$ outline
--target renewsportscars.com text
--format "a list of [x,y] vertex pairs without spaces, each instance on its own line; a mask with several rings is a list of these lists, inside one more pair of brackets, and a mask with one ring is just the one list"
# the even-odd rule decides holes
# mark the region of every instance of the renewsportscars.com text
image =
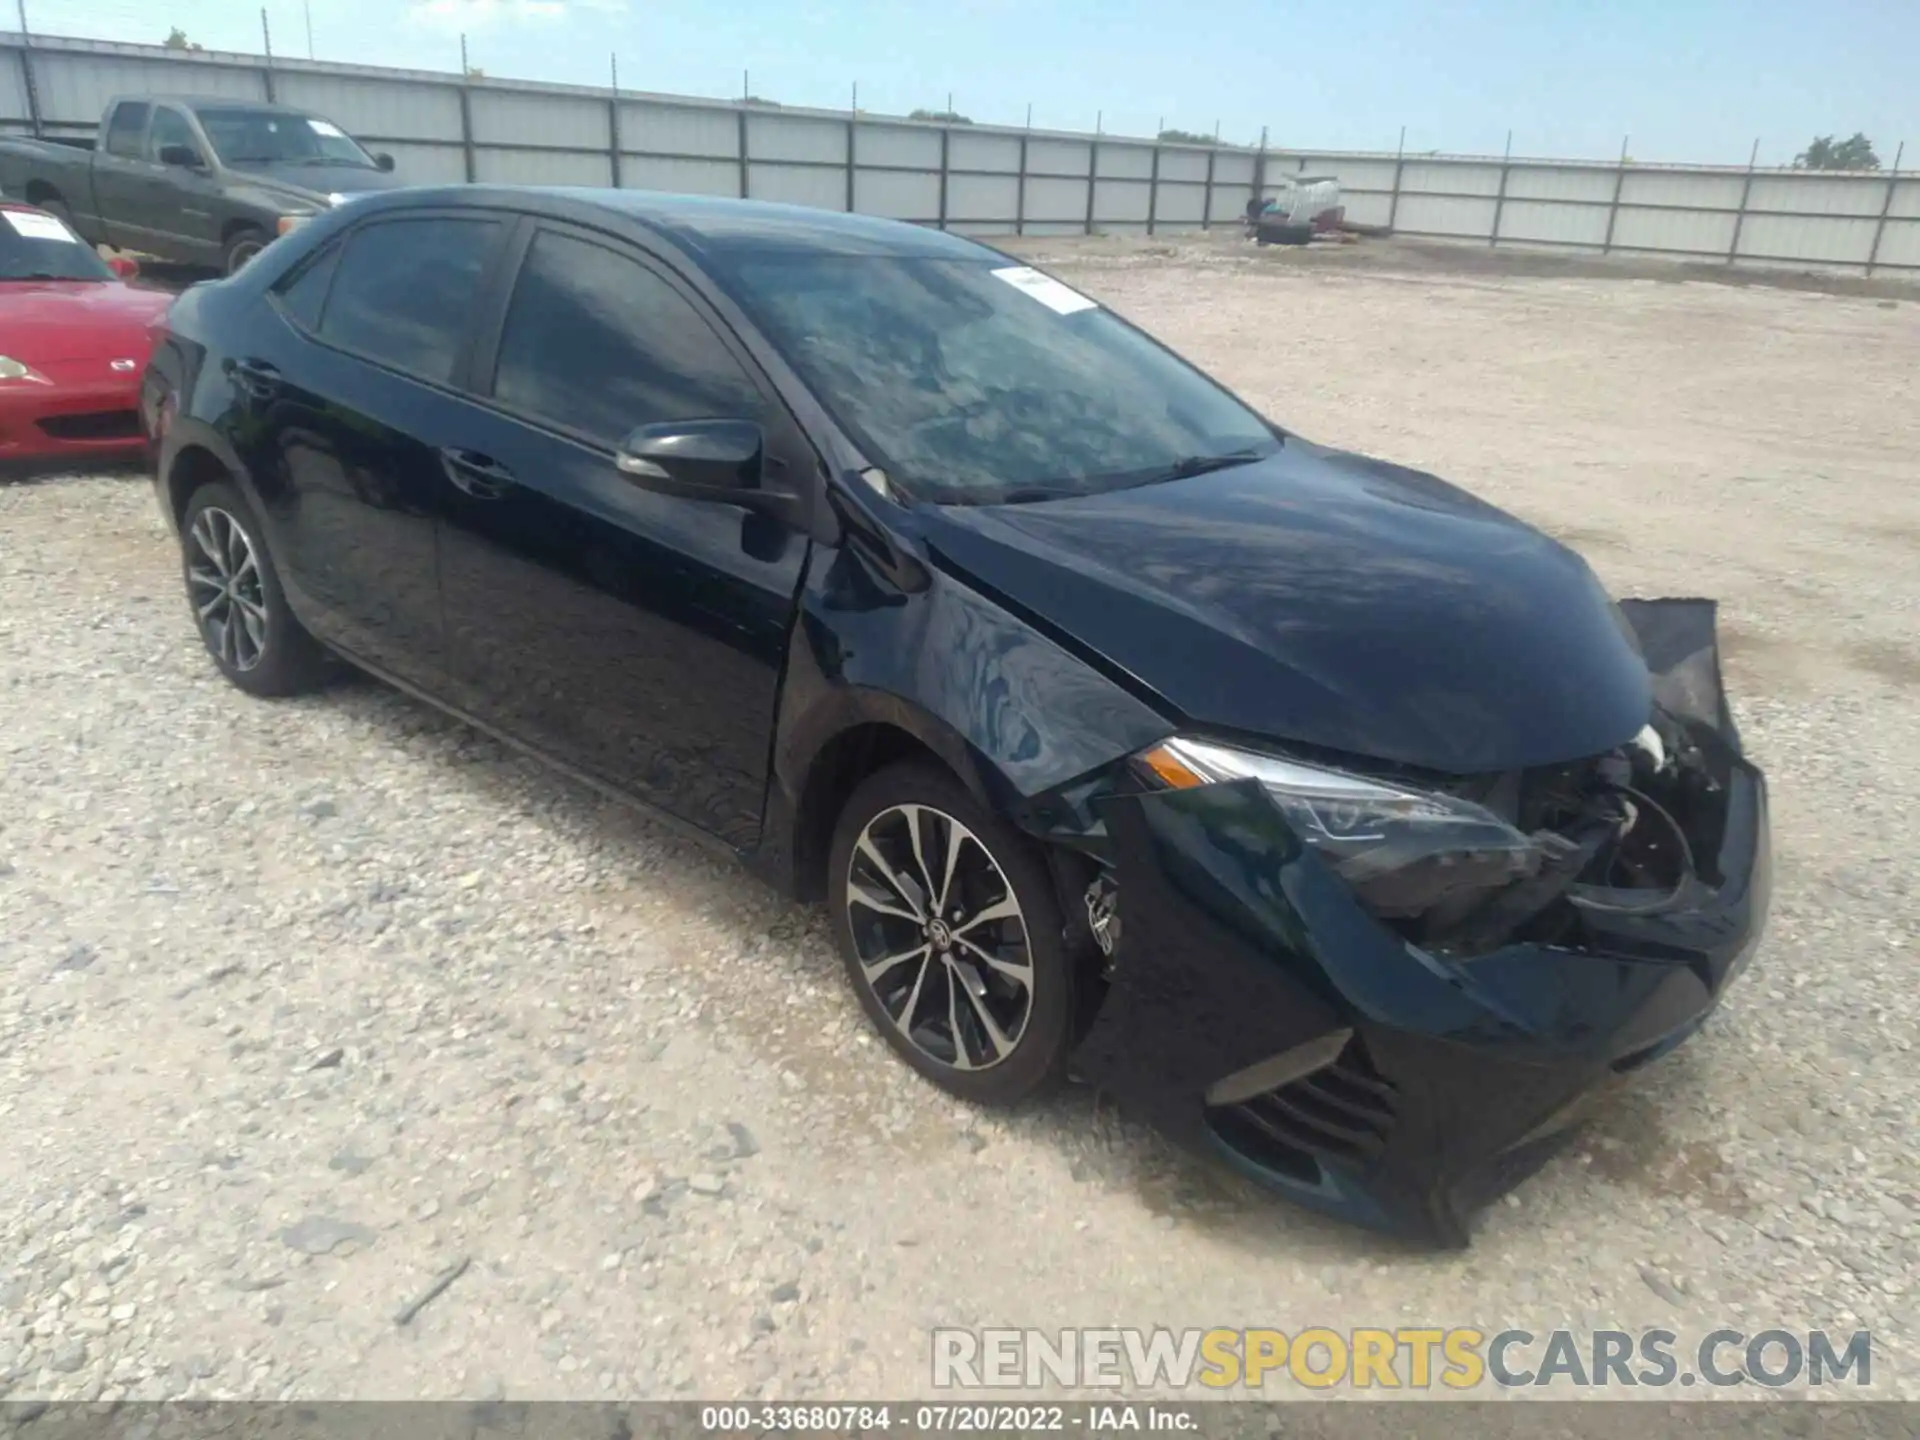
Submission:
[[943,1389],[1041,1388],[1258,1390],[1279,1383],[1318,1389],[1557,1389],[1871,1385],[1871,1333],[1862,1330],[1834,1336],[1824,1331],[1714,1329],[1689,1342],[1667,1329],[1593,1332],[1416,1328],[1334,1330],[1315,1327],[1289,1334],[1276,1329],[1144,1330],[936,1329],[932,1336],[933,1385]]

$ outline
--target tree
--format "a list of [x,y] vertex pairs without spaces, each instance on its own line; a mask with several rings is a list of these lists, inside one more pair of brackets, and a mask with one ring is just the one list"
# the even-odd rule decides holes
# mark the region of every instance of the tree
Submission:
[[473,79],[484,79],[486,76],[484,69],[478,66],[468,65],[465,71],[466,78]]
[[1849,138],[1838,142],[1832,135],[1816,137],[1793,161],[1794,168],[1818,170],[1871,171],[1880,169],[1881,163],[1869,139],[1860,131]]
[[168,35],[163,43],[164,48],[180,51],[201,51],[203,47],[195,43],[191,43],[183,30],[177,26],[171,28]]
[[1217,142],[1215,136],[1174,128],[1166,128],[1159,131],[1157,138],[1162,142],[1195,145],[1214,146]]
[[950,110],[934,110],[918,108],[910,112],[908,119],[919,121],[963,125],[970,125],[974,123],[969,117]]

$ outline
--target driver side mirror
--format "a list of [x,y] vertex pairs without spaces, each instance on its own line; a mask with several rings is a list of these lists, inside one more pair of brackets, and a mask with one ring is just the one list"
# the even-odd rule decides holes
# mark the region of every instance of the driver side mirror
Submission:
[[191,146],[178,144],[168,144],[161,147],[159,153],[160,163],[166,166],[193,169],[203,168],[201,157]]
[[803,521],[800,498],[787,493],[763,488],[766,466],[763,434],[754,421],[713,419],[657,423],[636,428],[617,449],[615,463],[621,473],[646,490],[683,499],[731,504],[770,515],[796,527]]
[[375,164],[380,171],[390,173],[395,170],[395,159],[390,153],[381,152],[374,156]]

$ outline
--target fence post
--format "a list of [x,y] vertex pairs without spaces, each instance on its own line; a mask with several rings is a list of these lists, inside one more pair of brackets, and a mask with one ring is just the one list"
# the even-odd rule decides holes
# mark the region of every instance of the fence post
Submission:
[[1740,240],[1750,196],[1760,139],[1756,138],[1751,153],[1735,218],[1731,241],[1725,263],[1732,266],[1738,255]]
[[1603,243],[1603,254],[1610,253],[1611,245],[1615,230],[1618,212],[1622,195],[1627,163],[1628,146],[1630,137],[1623,136],[1620,159],[1616,169],[1615,183],[1612,193]]
[[857,81],[852,86],[846,136],[845,207],[848,213],[855,212],[856,176],[857,122],[858,109],[857,96]]
[[260,11],[262,31],[264,60],[263,75],[265,97],[269,104],[276,103],[276,90],[270,32],[267,9],[263,6]]
[[1255,162],[1253,181],[1253,199],[1259,203],[1264,203],[1265,198],[1268,131],[1267,127],[1263,126],[1258,151]]
[[1871,278],[1877,263],[1877,258],[1899,180],[1899,171],[1904,155],[1904,141],[1897,148],[1892,168],[1889,172],[1887,186],[1865,268],[1865,275]]
[[1404,147],[1406,128],[1402,125],[1398,140],[1386,228],[1389,234],[1393,233],[1397,216],[1398,201],[1400,197],[1404,160]]
[[940,158],[938,204],[938,229],[945,231],[948,223],[949,161],[951,131],[949,126],[943,124],[940,134]]
[[459,107],[465,179],[469,183],[475,183],[477,176],[477,171],[471,115],[471,103],[469,78],[471,70],[465,33],[460,34],[461,79],[458,88]]
[[1156,226],[1158,190],[1160,181],[1161,153],[1161,146],[1157,142],[1153,148],[1150,174],[1149,205],[1147,220],[1147,232],[1149,236],[1155,235]]
[[1497,244],[1509,177],[1512,132],[1508,130],[1497,191],[1489,243],[1490,249]]
[[31,54],[31,38],[22,30],[22,48],[18,51],[25,95],[28,107],[28,116],[32,135],[37,138],[43,136],[43,123],[39,103],[35,71]]
[[[1028,131],[1023,130],[1019,143],[1018,167],[1016,186],[1016,213],[1015,218],[1016,236],[1024,235],[1025,211],[1025,188],[1027,181],[1028,159]],[[1031,115],[1029,107],[1028,126],[1029,131]]]
[[1089,165],[1084,230],[1088,236],[1093,236],[1095,228],[1095,206],[1098,176],[1098,160],[1103,112],[1097,114],[1095,131],[1089,147]]
[[1215,146],[1208,149],[1206,175],[1203,196],[1203,210],[1202,225],[1203,231],[1210,230],[1215,176],[1215,167],[1218,140],[1216,135]]
[[749,130],[747,109],[743,101],[737,113],[738,181],[739,198],[749,198]]
[[622,188],[622,146],[617,56],[610,56],[610,71],[611,93],[608,104],[610,176],[612,187],[616,189]]

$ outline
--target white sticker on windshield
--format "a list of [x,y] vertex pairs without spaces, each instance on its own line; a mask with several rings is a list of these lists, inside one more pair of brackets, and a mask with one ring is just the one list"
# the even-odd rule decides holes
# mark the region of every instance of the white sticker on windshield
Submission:
[[327,120],[315,118],[309,118],[307,123],[313,132],[326,138],[346,138],[342,130]]
[[1080,294],[1069,287],[1029,267],[1015,266],[995,269],[993,275],[1062,315],[1068,315],[1097,307],[1096,302]]
[[51,215],[10,210],[0,212],[15,232],[28,239],[59,241],[78,244],[79,240],[61,221]]

